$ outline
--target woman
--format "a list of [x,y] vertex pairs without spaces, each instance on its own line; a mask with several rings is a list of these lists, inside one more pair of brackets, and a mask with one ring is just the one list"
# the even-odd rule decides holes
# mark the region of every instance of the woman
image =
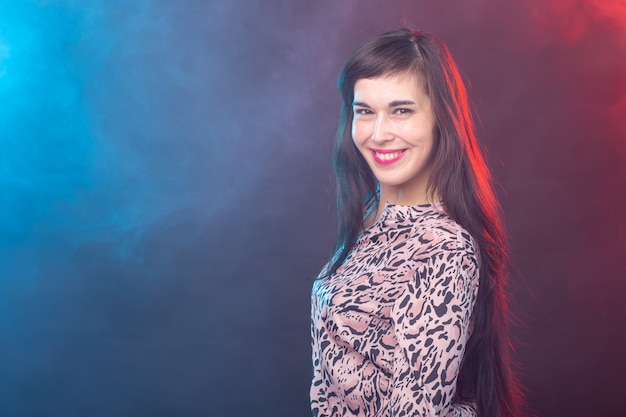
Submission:
[[517,383],[511,373],[507,324],[508,312],[503,289],[507,260],[506,244],[488,171],[476,140],[466,92],[453,59],[444,45],[431,35],[403,29],[380,35],[354,52],[343,68],[338,84],[343,98],[341,121],[334,153],[339,223],[338,239],[333,256],[314,285],[312,299],[312,338],[314,375],[311,387],[311,406],[314,416],[454,416],[517,417],[520,394]]

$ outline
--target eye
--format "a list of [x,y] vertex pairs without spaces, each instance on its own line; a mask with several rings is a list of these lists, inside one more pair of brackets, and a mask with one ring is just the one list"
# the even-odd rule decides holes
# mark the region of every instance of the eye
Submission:
[[397,108],[394,112],[395,114],[400,115],[405,115],[412,114],[413,112],[413,110],[408,108]]
[[358,108],[354,109],[354,115],[359,115],[361,116],[373,114],[371,110],[366,108]]

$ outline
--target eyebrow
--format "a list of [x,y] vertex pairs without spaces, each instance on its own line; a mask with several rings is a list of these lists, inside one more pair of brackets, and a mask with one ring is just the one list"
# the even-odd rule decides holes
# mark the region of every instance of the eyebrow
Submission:
[[[410,105],[415,105],[417,104],[413,101],[409,100],[397,100],[389,103],[389,107],[396,107]],[[361,107],[370,108],[370,106],[363,102],[354,101],[356,102],[353,102],[353,106],[357,106]]]

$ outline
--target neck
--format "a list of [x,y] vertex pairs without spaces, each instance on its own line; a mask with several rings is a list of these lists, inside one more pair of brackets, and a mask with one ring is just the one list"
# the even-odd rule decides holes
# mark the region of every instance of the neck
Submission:
[[435,192],[431,193],[427,193],[425,188],[416,192],[407,192],[406,190],[398,189],[395,190],[388,187],[381,186],[379,202],[379,211],[382,205],[384,208],[385,203],[400,205],[414,205],[427,204],[439,201],[438,194]]
[[401,205],[411,206],[425,204],[432,204],[440,201],[439,195],[435,192],[430,195],[424,191],[419,195],[406,196],[407,194],[400,191],[394,192],[387,187],[381,186],[379,200],[370,206],[365,214],[365,219],[364,224],[367,227],[376,222],[384,210],[386,204]]

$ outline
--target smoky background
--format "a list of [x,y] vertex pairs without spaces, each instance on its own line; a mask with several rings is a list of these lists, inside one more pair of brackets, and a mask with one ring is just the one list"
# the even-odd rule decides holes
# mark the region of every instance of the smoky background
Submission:
[[330,157],[340,106],[335,79],[351,50],[381,31],[407,26],[433,32],[448,44],[468,83],[479,122],[479,132],[502,199],[514,261],[509,298],[519,322],[516,331],[521,378],[529,389],[529,401],[539,416],[612,416],[626,405],[624,345],[626,225],[624,218],[626,166],[626,2],[597,0],[455,1],[324,0],[315,2],[270,0],[198,1],[135,0],[128,2],[94,0],[0,1],[0,352],[0,408],[6,416],[249,416],[308,416],[308,386],[310,379],[309,294],[312,281],[330,255],[336,233]]

